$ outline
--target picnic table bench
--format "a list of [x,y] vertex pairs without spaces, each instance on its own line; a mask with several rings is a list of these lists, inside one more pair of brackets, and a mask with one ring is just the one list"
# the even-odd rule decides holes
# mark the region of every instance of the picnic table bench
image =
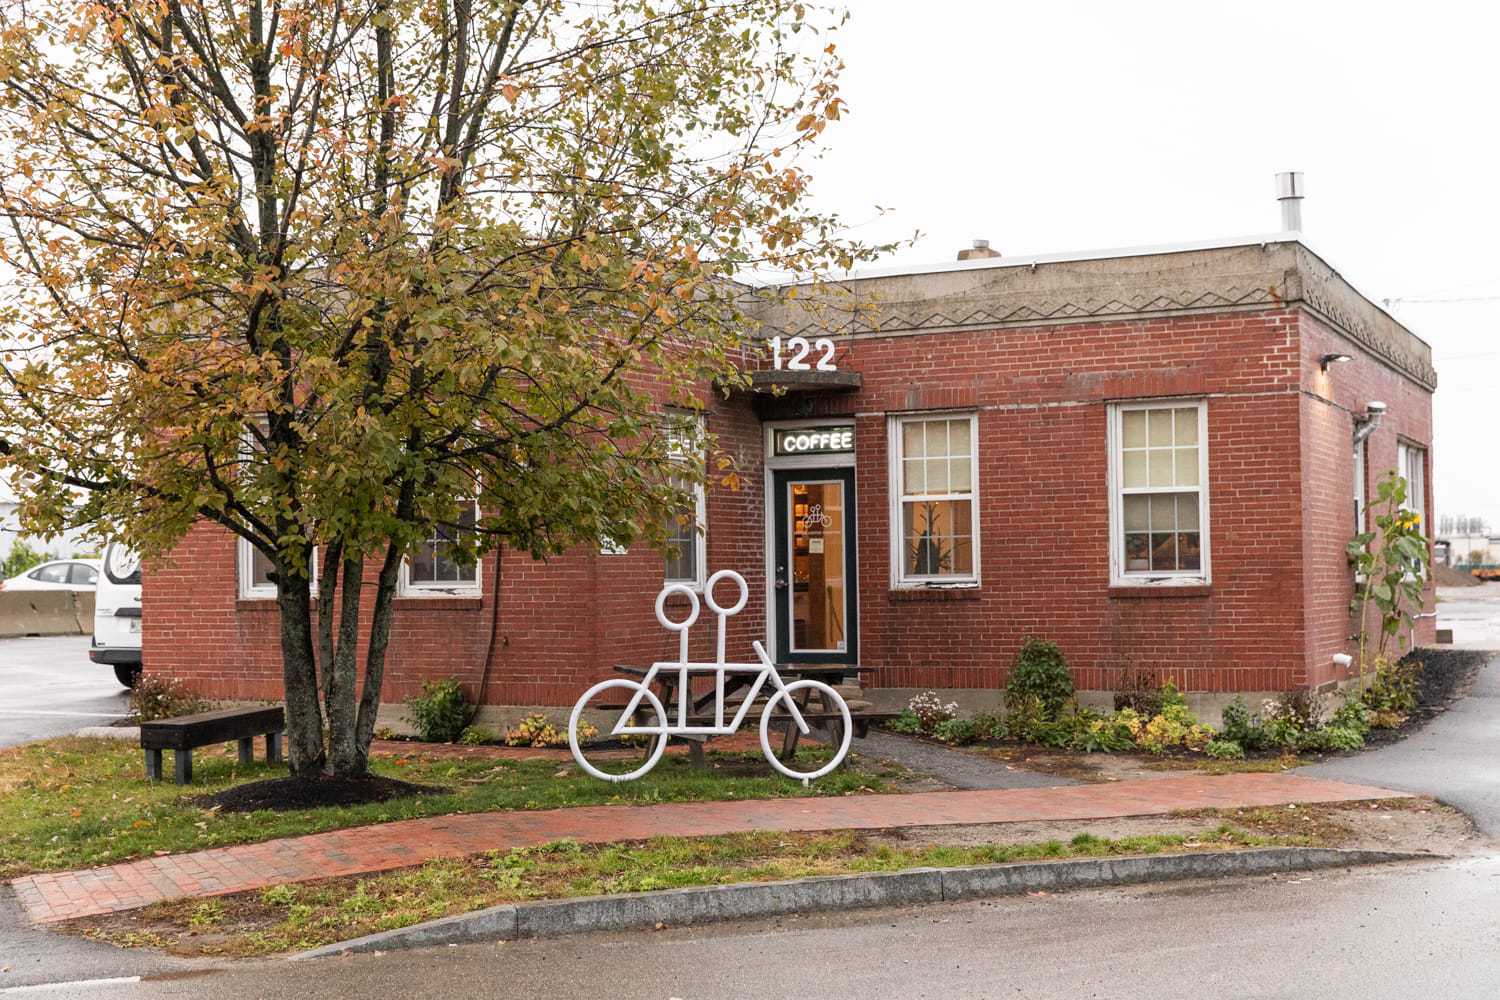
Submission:
[[[873,673],[873,668],[844,664],[777,663],[775,668],[786,682],[807,678],[818,680],[835,687],[864,673]],[[795,695],[799,712],[809,724],[824,723],[834,744],[841,742],[842,715],[808,688]],[[870,702],[846,699],[855,736],[864,739],[870,723],[896,717],[897,713],[874,711]],[[756,681],[755,673],[730,673],[725,678],[725,719],[730,719],[744,701],[742,695]],[[714,712],[716,690],[711,689],[691,699],[686,724],[711,725],[717,721]],[[670,715],[677,706],[676,687],[679,675],[675,669],[664,669],[657,673],[656,680],[661,688],[660,699]],[[789,761],[796,750],[801,734],[797,726],[787,724],[779,757]],[[702,744],[708,736],[679,736],[674,738],[686,741],[695,760],[702,759]],[[616,665],[616,672],[641,679],[648,673],[647,669],[629,665]],[[790,714],[783,710],[772,718],[790,720]],[[757,698],[757,704],[764,704],[767,694],[763,691]],[[820,699],[816,709],[809,704],[814,696]]]
[[171,749],[174,753],[174,780],[176,784],[189,784],[192,779],[192,751],[197,748],[232,741],[238,741],[239,761],[246,764],[253,760],[253,738],[264,735],[267,762],[278,762],[281,757],[281,735],[285,729],[284,709],[280,706],[219,710],[147,722],[141,725],[141,746],[145,752],[146,778],[154,781],[162,779],[162,752]]

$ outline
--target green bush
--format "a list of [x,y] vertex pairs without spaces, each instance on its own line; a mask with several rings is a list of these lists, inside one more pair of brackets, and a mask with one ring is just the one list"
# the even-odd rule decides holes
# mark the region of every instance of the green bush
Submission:
[[1409,658],[1393,662],[1382,659],[1377,659],[1375,672],[1363,695],[1364,704],[1373,711],[1408,716],[1417,709],[1419,698],[1419,685],[1423,664],[1419,661]]
[[1243,697],[1238,695],[1223,710],[1221,721],[1222,737],[1224,741],[1236,743],[1243,749],[1255,750],[1264,749],[1268,742],[1258,717],[1252,715]]
[[1119,690],[1114,695],[1113,703],[1116,711],[1129,708],[1144,718],[1150,718],[1160,713],[1162,709],[1161,689],[1154,674],[1148,671],[1136,670],[1126,675]]
[[498,735],[483,726],[471,725],[463,729],[459,737],[458,742],[464,745],[480,745],[498,742]]
[[1005,720],[1002,715],[995,713],[979,713],[972,720],[976,739],[985,740],[1002,740],[1008,735]]
[[410,718],[422,741],[450,743],[456,741],[468,725],[473,713],[461,687],[455,679],[424,682],[421,695],[410,698],[407,703]]
[[1215,759],[1228,760],[1244,759],[1245,755],[1245,750],[1238,742],[1227,739],[1215,739],[1209,741],[1204,748],[1204,753]]
[[962,745],[974,742],[976,735],[975,727],[972,721],[959,719],[949,719],[937,723],[933,731],[934,738],[944,743],[952,745]]
[[922,733],[922,723],[917,714],[908,707],[902,710],[899,716],[892,720],[887,725],[891,730],[900,733],[915,735]]
[[1075,687],[1065,658],[1056,643],[1027,637],[1023,642],[1007,682],[1005,697],[1007,710],[1013,712],[1019,707],[1034,699],[1048,721],[1060,718],[1066,705],[1074,697]]

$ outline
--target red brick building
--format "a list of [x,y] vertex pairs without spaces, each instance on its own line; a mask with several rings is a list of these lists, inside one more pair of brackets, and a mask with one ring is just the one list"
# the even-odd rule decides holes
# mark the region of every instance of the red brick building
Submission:
[[[430,678],[454,677],[476,686],[490,664],[482,700],[494,706],[565,706],[618,662],[648,662],[670,651],[651,604],[665,579],[699,582],[714,569],[736,568],[750,581],[751,600],[730,638],[733,659],[759,637],[782,658],[846,660],[872,667],[866,696],[893,705],[916,689],[943,688],[973,706],[993,704],[1023,636],[1047,637],[1062,645],[1081,691],[1110,692],[1130,670],[1148,669],[1209,701],[1217,694],[1326,686],[1349,676],[1334,657],[1353,652],[1352,577],[1343,549],[1356,528],[1356,506],[1384,471],[1398,467],[1415,481],[1413,508],[1430,511],[1433,370],[1430,349],[1292,236],[1021,259],[966,253],[958,263],[851,277],[821,312],[772,288],[755,293],[768,355],[750,393],[704,393],[706,427],[743,473],[741,488],[711,487],[699,506],[702,531],[668,557],[641,545],[621,554],[590,547],[544,564],[511,553],[466,572],[431,553],[404,571],[387,671],[386,700],[394,706]],[[204,523],[145,582],[146,669],[181,677],[209,695],[233,700],[280,697],[275,603],[247,546]],[[1421,617],[1416,639],[1432,642],[1433,618]]]

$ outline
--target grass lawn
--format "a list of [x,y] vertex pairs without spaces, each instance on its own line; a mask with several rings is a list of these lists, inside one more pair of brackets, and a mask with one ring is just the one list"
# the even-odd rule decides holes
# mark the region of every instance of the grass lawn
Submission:
[[960,845],[895,846],[863,831],[816,834],[751,833],[699,838],[659,838],[643,842],[585,845],[570,841],[461,859],[446,859],[384,874],[278,886],[256,893],[158,904],[140,911],[72,922],[70,930],[120,945],[164,948],[178,954],[249,956],[300,950],[504,902],[632,892],[857,872],[892,871],[922,866],[949,867],[1004,862],[1244,848],[1254,846],[1313,843],[1306,835],[1266,835],[1224,823],[1211,830],[1109,838],[1080,833],[1066,840]]
[[[40,871],[89,867],[162,852],[180,852],[395,820],[440,814],[585,805],[830,795],[883,791],[902,772],[851,756],[846,766],[807,787],[774,773],[760,754],[708,754],[708,767],[694,767],[685,755],[668,754],[646,778],[614,786],[582,774],[570,761],[372,757],[372,771],[418,784],[440,786],[447,791],[366,805],[231,814],[196,806],[187,800],[243,782],[285,775],[284,766],[239,765],[230,745],[196,751],[192,786],[145,782],[141,749],[128,742],[64,737],[0,751],[0,879]],[[799,760],[814,760],[823,749],[799,750]]]

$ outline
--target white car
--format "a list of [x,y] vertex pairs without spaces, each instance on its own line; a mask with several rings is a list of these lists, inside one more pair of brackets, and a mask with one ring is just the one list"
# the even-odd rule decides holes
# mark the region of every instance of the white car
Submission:
[[0,582],[0,590],[9,591],[65,590],[74,591],[85,591],[94,590],[98,581],[101,563],[97,560],[85,559],[67,559],[45,562],[22,574]]
[[134,687],[141,674],[142,664],[141,624],[141,571],[140,558],[135,552],[118,542],[110,542],[104,556],[104,572],[96,590],[94,628],[89,657],[92,662],[112,667],[119,682],[126,687]]

